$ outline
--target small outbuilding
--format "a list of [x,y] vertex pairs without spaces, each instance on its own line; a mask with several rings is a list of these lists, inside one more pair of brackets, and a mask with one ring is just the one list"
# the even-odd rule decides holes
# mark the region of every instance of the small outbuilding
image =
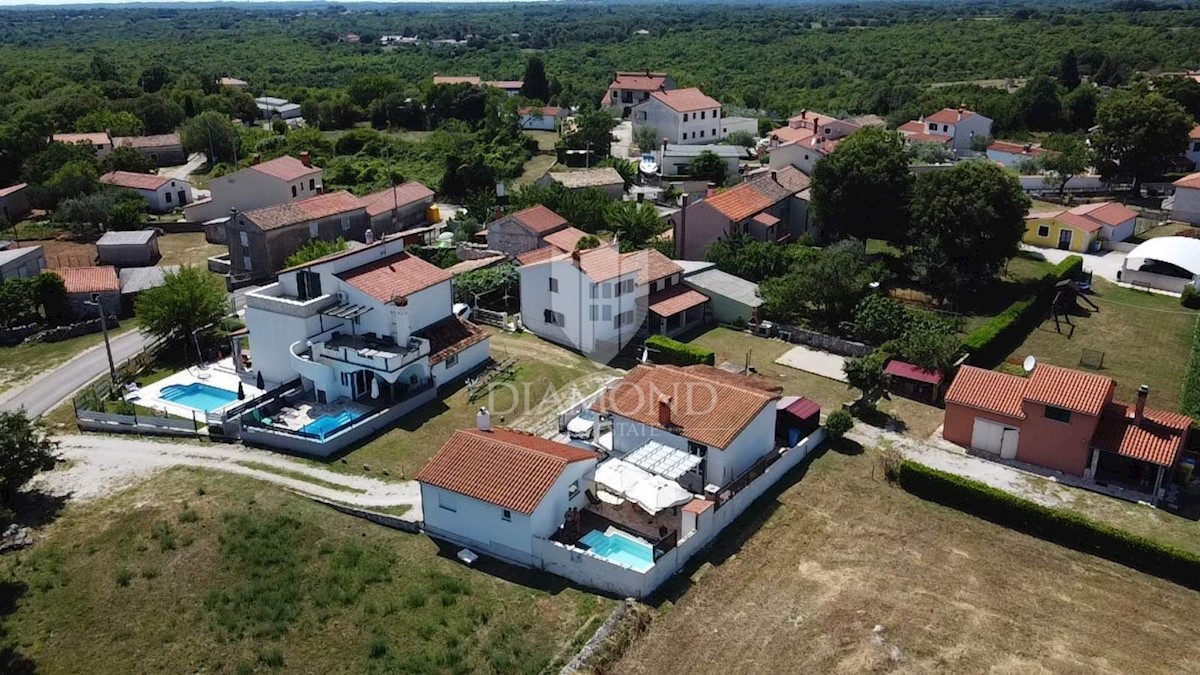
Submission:
[[164,176],[123,171],[113,171],[103,175],[98,179],[102,183],[136,192],[145,199],[149,210],[156,213],[166,213],[178,207],[184,207],[193,201],[190,183],[180,179]]
[[98,318],[97,308],[92,304],[98,299],[106,315],[118,315],[121,310],[120,282],[115,268],[111,266],[57,269],[53,271],[64,280],[68,307],[72,316],[79,320],[86,320]]
[[187,161],[187,156],[178,133],[144,136],[112,137],[114,149],[124,146],[131,147],[139,152],[145,158],[159,167],[181,165]]
[[168,274],[178,273],[180,266],[176,265],[169,266],[135,267],[121,269],[118,273],[122,305],[124,315],[132,315],[137,296],[144,291],[161,286],[165,283]]
[[96,244],[98,259],[101,265],[112,265],[120,268],[151,266],[160,259],[157,230],[137,230],[135,231],[111,231],[104,234]]
[[891,359],[885,368],[884,373],[889,376],[889,390],[897,394],[923,403],[936,404],[944,394],[945,374],[939,370],[928,369],[896,359]]
[[605,192],[610,199],[618,200],[622,199],[625,191],[625,183],[620,173],[612,167],[600,167],[562,172],[551,172],[537,182],[542,185],[553,184],[558,184],[570,190],[583,190],[591,188],[597,188]]
[[684,270],[682,281],[683,284],[706,295],[710,300],[710,307],[713,319],[720,323],[742,325],[747,325],[752,321],[758,319],[762,302],[757,284],[719,270],[713,263],[694,261],[676,261]]
[[29,278],[38,275],[46,268],[46,260],[43,248],[39,245],[21,248],[10,248],[0,251],[0,281]]
[[29,215],[31,209],[28,197],[28,184],[21,183],[0,189],[0,214],[11,224],[15,224]]
[[793,447],[801,440],[811,435],[820,427],[820,407],[817,403],[806,397],[787,396],[779,399],[776,406],[777,414],[776,426],[778,439],[789,447]]

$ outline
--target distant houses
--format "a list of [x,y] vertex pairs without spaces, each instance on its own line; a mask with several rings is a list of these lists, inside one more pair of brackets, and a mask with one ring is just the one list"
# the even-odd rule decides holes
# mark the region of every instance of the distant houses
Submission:
[[524,84],[522,80],[484,80],[477,75],[459,76],[447,76],[435,74],[432,79],[432,85],[444,85],[467,84],[482,87],[490,87],[502,90],[511,96],[519,93]]
[[957,108],[945,108],[934,113],[903,124],[898,129],[910,142],[928,142],[944,144],[956,152],[970,151],[975,138],[991,138],[993,129],[993,120],[964,106]]
[[669,91],[677,88],[674,81],[667,73],[644,71],[646,72],[624,72],[618,71],[608,88],[604,102],[605,106],[622,117],[629,117],[634,106],[648,100],[652,93]]
[[810,175],[816,163],[834,150],[840,141],[863,127],[857,122],[840,120],[831,116],[811,111],[804,110],[789,119],[786,125],[770,132],[768,148],[770,155],[770,169],[777,170],[790,166]]
[[625,183],[623,178],[616,169],[609,167],[599,167],[595,168],[560,172],[550,172],[537,182],[543,185],[556,184],[572,190],[584,190],[593,188],[602,190],[610,199],[619,200],[623,198],[625,191]]
[[100,175],[99,182],[135,192],[142,196],[151,212],[158,213],[165,213],[177,208],[185,207],[193,201],[191,184],[186,181],[169,176],[121,171],[115,171]]
[[65,144],[88,145],[94,148],[97,159],[102,160],[110,154],[114,148],[113,140],[107,132],[88,132],[86,133],[59,133],[51,135],[51,141]]

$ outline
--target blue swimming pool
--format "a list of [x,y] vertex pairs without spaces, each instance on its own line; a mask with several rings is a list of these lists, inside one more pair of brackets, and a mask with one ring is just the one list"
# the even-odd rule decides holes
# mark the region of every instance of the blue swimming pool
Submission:
[[648,571],[654,565],[653,551],[650,546],[618,532],[607,534],[596,529],[581,537],[580,542],[588,546],[592,553],[605,559],[625,565],[640,572]]
[[208,412],[224,407],[237,400],[237,393],[202,383],[192,383],[185,385],[169,385],[162,388],[158,394],[158,398],[201,411]]
[[348,410],[335,415],[326,415],[319,418],[301,428],[301,431],[307,433],[322,437],[349,423],[354,421],[363,416],[363,412]]

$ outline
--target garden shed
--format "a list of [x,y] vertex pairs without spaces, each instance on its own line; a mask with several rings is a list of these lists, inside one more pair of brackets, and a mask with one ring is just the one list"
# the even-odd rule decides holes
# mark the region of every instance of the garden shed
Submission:
[[889,390],[902,396],[925,403],[936,404],[941,398],[944,392],[945,375],[941,370],[928,369],[896,359],[891,359],[885,368],[884,373],[890,377]]
[[157,230],[150,229],[133,231],[111,231],[106,233],[97,241],[96,248],[100,265],[112,265],[120,268],[127,267],[140,267],[151,266],[159,260],[160,256]]
[[777,435],[789,448],[816,431],[820,426],[820,407],[817,403],[806,397],[789,396],[780,398],[777,404]]

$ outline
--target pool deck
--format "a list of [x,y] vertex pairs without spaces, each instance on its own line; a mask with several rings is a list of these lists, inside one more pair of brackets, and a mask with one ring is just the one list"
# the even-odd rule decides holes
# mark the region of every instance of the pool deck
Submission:
[[[186,419],[201,419],[211,412],[219,412],[221,408],[211,411],[204,411],[161,398],[161,391],[165,388],[174,385],[186,385],[200,383],[235,393],[240,382],[247,401],[264,393],[250,380],[242,378],[223,362],[219,364],[207,364],[199,368],[193,366],[137,390],[125,394],[125,400],[133,404]],[[234,400],[228,405],[235,405],[240,401]]]
[[313,401],[305,401],[285,408],[271,418],[273,426],[295,431],[300,431],[306,426],[324,417],[336,416],[344,412],[351,411],[358,412],[362,417],[374,412],[373,408],[343,399],[329,403],[320,403]]

